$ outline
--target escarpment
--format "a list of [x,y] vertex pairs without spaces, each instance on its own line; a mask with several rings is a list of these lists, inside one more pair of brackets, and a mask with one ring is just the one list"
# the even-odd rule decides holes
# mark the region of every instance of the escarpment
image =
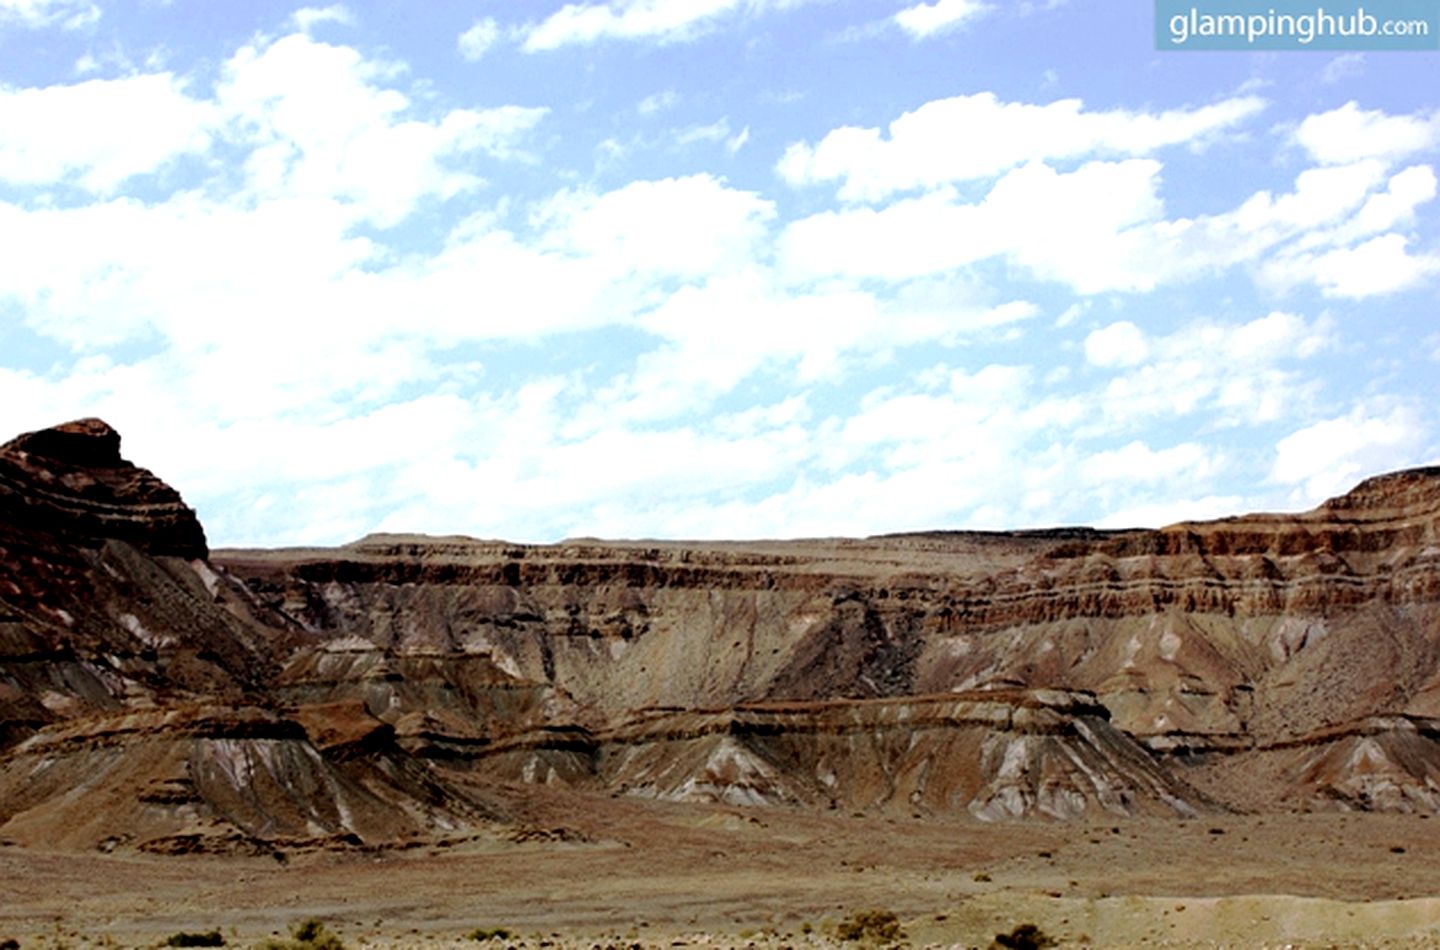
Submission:
[[777,542],[572,541],[540,546],[452,537],[376,535],[339,548],[209,552],[197,519],[172,488],[120,458],[118,434],[96,419],[25,435],[0,448],[0,833],[24,841],[64,832],[64,840],[170,850],[312,842],[385,846],[525,822],[512,789],[543,784],[581,795],[1001,819],[1337,808],[1437,812],[1440,794],[1440,468],[1375,477],[1309,513],[1242,517],[1129,531],[942,532]]
[[1307,515],[1246,517],[1149,531],[906,535],[871,539],[693,545],[665,542],[525,546],[453,539],[374,537],[330,552],[224,552],[219,559],[266,602],[324,637],[344,632],[390,650],[480,652],[524,680],[551,683],[602,717],[642,706],[714,706],[765,699],[863,698],[1003,686],[1089,690],[1101,696],[1121,727],[1140,736],[1256,734],[1264,742],[1389,710],[1425,713],[1435,703],[1440,589],[1440,472],[1424,470],[1380,479]]

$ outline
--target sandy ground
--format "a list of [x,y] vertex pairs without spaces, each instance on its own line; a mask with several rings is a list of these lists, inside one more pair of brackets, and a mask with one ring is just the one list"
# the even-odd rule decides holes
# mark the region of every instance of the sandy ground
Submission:
[[1440,946],[1440,819],[1397,816],[1327,815],[1005,824],[795,812],[559,797],[536,809],[572,840],[512,840],[508,832],[400,850],[291,852],[283,857],[67,853],[0,843],[0,940],[17,939],[22,947],[155,946],[175,932],[220,929],[231,946],[248,946],[307,917],[320,917],[351,946],[476,947],[466,936],[478,928],[505,927],[516,946],[833,946],[835,923],[858,910],[878,908],[897,913],[913,946],[988,946],[995,935],[1031,921],[1065,946]]

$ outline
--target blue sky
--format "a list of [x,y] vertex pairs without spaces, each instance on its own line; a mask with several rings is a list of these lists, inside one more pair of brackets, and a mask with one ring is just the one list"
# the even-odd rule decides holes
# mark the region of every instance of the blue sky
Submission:
[[1440,461],[1435,379],[1440,375],[1440,60],[1435,53],[1157,53],[1150,5],[1109,0],[611,0],[607,2],[355,2],[333,6],[145,0],[0,0],[0,428],[6,435],[95,414],[121,429],[127,454],[183,491],[217,545],[340,543],[380,529],[547,541],[571,536],[721,538],[853,535],[932,528],[1155,525],[1251,510],[1302,510],[1376,472]]

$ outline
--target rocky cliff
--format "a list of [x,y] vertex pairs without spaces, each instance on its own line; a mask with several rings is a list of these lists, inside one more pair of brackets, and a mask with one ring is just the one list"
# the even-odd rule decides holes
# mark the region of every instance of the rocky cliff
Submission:
[[118,434],[92,419],[19,437],[0,451],[0,834],[43,834],[100,789],[119,789],[151,841],[354,837],[371,843],[519,820],[506,789],[538,782],[595,794],[787,807],[970,814],[982,818],[1325,808],[1437,811],[1440,800],[1440,468],[1377,477],[1308,514],[1247,516],[1149,531],[951,532],[785,542],[712,543],[575,541],[539,546],[450,538],[374,536],[338,549],[207,552],[201,528],[174,490],[120,459]]

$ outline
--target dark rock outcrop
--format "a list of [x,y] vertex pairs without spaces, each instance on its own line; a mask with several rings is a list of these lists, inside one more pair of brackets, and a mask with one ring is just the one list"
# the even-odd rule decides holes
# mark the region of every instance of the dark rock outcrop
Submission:
[[134,466],[120,456],[120,434],[99,419],[89,418],[22,435],[0,447],[0,520],[13,528],[56,535],[88,547],[98,547],[107,539],[121,540],[150,555],[205,559],[208,553],[205,535],[194,511],[185,504],[178,493],[147,470]]

